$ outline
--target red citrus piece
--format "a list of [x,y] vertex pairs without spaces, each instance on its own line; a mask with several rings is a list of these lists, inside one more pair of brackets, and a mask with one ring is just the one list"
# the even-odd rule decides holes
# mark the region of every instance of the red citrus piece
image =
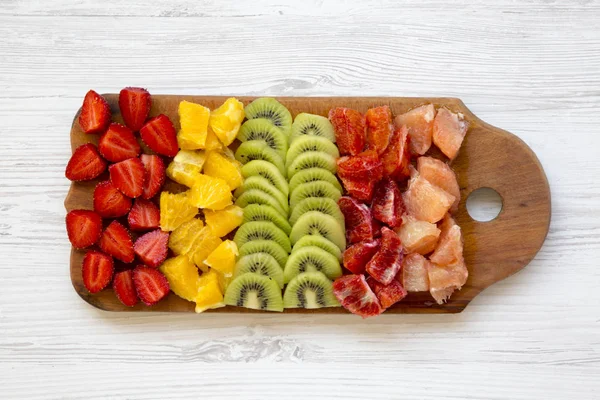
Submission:
[[369,109],[365,114],[367,130],[367,148],[374,150],[380,155],[385,151],[388,146],[393,129],[392,113],[390,109],[387,105]]
[[403,125],[402,127],[396,127],[393,133],[388,146],[384,153],[380,157],[382,161],[384,171],[384,175],[398,180],[402,180],[409,176],[410,159],[408,129]]
[[386,309],[390,307],[396,303],[402,300],[408,293],[398,280],[394,279],[387,285],[384,285],[380,283],[372,277],[367,277],[367,282],[370,287],[373,291],[377,297],[382,307]]
[[335,280],[333,284],[333,290],[334,294],[343,307],[355,314],[359,315],[364,318],[381,314],[383,310],[376,296],[367,283],[364,275],[345,275]]
[[364,241],[373,241],[373,219],[370,210],[367,206],[348,196],[343,196],[337,201],[340,209],[344,215],[346,232],[348,243],[356,243]]
[[395,232],[384,226],[381,230],[382,236],[380,249],[366,265],[366,272],[379,282],[385,285],[390,284],[401,268],[403,256],[403,250],[400,239]]
[[335,108],[330,110],[329,115],[329,119],[333,126],[336,138],[336,143],[339,149],[341,155],[355,155],[363,151],[365,144],[366,125],[364,116],[358,111],[347,108]]
[[347,248],[343,254],[343,266],[354,274],[361,274],[365,272],[366,265],[378,250],[380,246],[380,240],[374,240],[372,241],[366,241],[357,243]]

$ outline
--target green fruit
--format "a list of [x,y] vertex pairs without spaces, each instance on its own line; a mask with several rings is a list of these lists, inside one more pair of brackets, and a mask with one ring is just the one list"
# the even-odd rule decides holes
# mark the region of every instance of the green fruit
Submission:
[[289,167],[292,161],[296,159],[300,154],[311,151],[318,151],[326,153],[335,158],[339,158],[340,156],[337,146],[326,138],[315,136],[302,136],[295,139],[295,141],[290,146],[286,158],[286,167]]
[[285,176],[286,172],[283,160],[280,155],[263,141],[253,140],[254,141],[243,142],[238,148],[235,153],[236,160],[243,164],[246,164],[254,160],[263,160],[275,165],[280,172]]
[[266,253],[270,255],[276,259],[282,271],[288,259],[289,253],[284,250],[281,246],[274,241],[268,240],[254,240],[246,243],[238,249],[240,257],[256,253]]
[[266,311],[283,311],[283,302],[280,288],[275,281],[265,276],[255,273],[247,273],[237,277],[229,284],[224,297],[224,303],[228,305]]
[[234,197],[238,198],[246,191],[250,189],[256,189],[264,192],[276,199],[283,209],[287,212],[289,209],[288,198],[266,179],[260,176],[252,176],[246,179],[245,179],[241,187],[237,188],[234,193]]
[[302,170],[313,168],[322,168],[329,171],[334,174],[335,174],[337,170],[336,159],[332,156],[326,153],[315,151],[316,152],[310,151],[301,154],[293,160],[292,159],[287,171],[288,179],[292,179],[295,174]]
[[345,228],[345,222],[344,217],[338,205],[334,200],[327,198],[315,198],[309,197],[297,203],[291,213],[289,220],[290,224],[293,226],[301,216],[310,211],[318,211],[331,216],[335,218],[341,226]]
[[315,235],[324,237],[332,242],[342,251],[344,251],[346,247],[345,231],[335,218],[329,215],[316,211],[310,211],[300,216],[292,228],[292,231],[290,235],[290,240],[293,245],[303,237],[309,235]]
[[266,253],[255,253],[241,257],[236,264],[236,277],[250,272],[266,276],[274,280],[280,288],[283,288],[283,271],[275,258]]
[[322,181],[316,181],[299,185],[291,192],[289,204],[292,211],[299,202],[308,198],[327,198],[337,202],[341,196],[341,192],[328,182]]
[[296,242],[293,247],[292,252],[293,253],[302,248],[308,246],[315,246],[320,248],[328,252],[337,258],[341,263],[343,255],[341,250],[332,242],[320,236],[311,235],[309,236],[305,236]]
[[288,109],[276,100],[272,98],[263,97],[255,100],[245,107],[245,115],[248,120],[263,118],[270,120],[273,124],[275,126],[281,129],[284,134],[288,137],[291,135],[292,117]]
[[283,298],[284,308],[297,308],[316,309],[326,307],[339,307],[340,303],[333,294],[333,283],[321,272],[305,272],[297,275],[287,285]]
[[244,142],[256,140],[265,142],[268,146],[277,152],[284,161],[286,158],[288,146],[286,135],[278,128],[274,126],[270,120],[262,118],[255,119],[247,120],[241,127],[237,137],[242,142]]
[[251,189],[246,191],[236,199],[235,204],[240,207],[243,208],[250,204],[258,204],[267,205],[273,207],[282,217],[287,218],[289,213],[285,210],[284,210],[278,201],[274,198],[268,194],[260,190],[256,189]]
[[334,143],[336,139],[333,126],[327,118],[319,115],[304,113],[300,113],[296,117],[292,126],[292,134],[290,140],[290,144],[298,138],[306,135],[311,136],[317,136],[325,138]]
[[284,283],[288,283],[297,275],[304,272],[321,272],[326,275],[329,279],[336,279],[342,275],[342,270],[338,259],[326,251],[316,246],[306,246],[290,254],[284,270]]
[[289,194],[289,186],[287,180],[277,167],[267,161],[259,160],[253,160],[242,166],[242,174],[245,179],[249,178],[251,176],[260,176],[266,179],[287,197]]
[[289,188],[290,192],[294,190],[297,186],[301,184],[306,183],[317,181],[325,181],[330,183],[336,187],[340,191],[342,191],[342,187],[340,183],[333,173],[327,170],[319,168],[309,168],[298,172],[291,178],[289,184]]
[[243,209],[243,223],[257,221],[266,221],[274,223],[274,224],[288,235],[291,233],[291,227],[286,218],[285,218],[274,208],[268,205],[260,204],[248,204]]
[[274,224],[270,222],[260,221],[244,223],[239,227],[234,237],[234,241],[239,249],[248,242],[256,240],[273,240],[283,248],[288,254],[291,250],[291,245],[288,236]]

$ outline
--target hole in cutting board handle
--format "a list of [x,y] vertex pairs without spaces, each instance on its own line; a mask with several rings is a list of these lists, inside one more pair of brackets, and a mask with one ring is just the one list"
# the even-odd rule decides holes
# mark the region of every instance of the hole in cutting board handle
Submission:
[[472,191],[467,198],[466,203],[466,208],[469,215],[475,220],[481,222],[488,222],[494,220],[501,213],[503,206],[503,201],[501,196],[493,188],[483,187]]

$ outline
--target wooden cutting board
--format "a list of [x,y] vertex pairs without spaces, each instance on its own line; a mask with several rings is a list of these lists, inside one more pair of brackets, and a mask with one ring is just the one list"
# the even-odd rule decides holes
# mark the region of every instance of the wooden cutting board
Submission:
[[[489,286],[521,270],[531,261],[541,247],[548,232],[551,212],[550,190],[543,168],[532,150],[516,136],[486,123],[475,116],[459,99],[449,98],[352,97],[282,97],[277,99],[289,109],[293,116],[301,112],[306,112],[326,116],[331,108],[340,106],[353,108],[363,112],[374,106],[389,105],[395,116],[420,105],[432,103],[437,107],[446,107],[455,112],[462,112],[471,125],[459,154],[452,165],[456,172],[461,190],[461,201],[455,219],[462,229],[464,240],[464,256],[469,272],[468,280],[461,290],[454,293],[446,304],[438,305],[428,293],[412,293],[385,313],[460,313],[477,294]],[[153,307],[146,307],[142,303],[130,308],[119,303],[111,288],[96,294],[89,294],[82,283],[81,264],[85,251],[72,249],[70,264],[71,280],[76,291],[86,302],[100,309],[111,311],[151,311],[194,312],[194,304],[171,294]],[[499,193],[503,201],[502,211],[493,221],[479,222],[472,219],[466,211],[466,199],[473,190],[488,186]],[[199,103],[213,109],[222,104],[227,97],[219,96],[154,95],[150,115],[167,114],[179,130],[177,110],[180,101],[185,100]],[[73,183],[65,201],[67,211],[75,209],[92,209],[92,192],[98,180],[87,182]],[[72,151],[82,144],[89,142],[97,144],[99,135],[85,135],[77,122],[79,111],[73,122],[70,135]],[[117,94],[104,94],[111,107],[114,120],[122,123]],[[286,309],[284,313],[348,313],[344,308],[327,308],[318,310]],[[223,307],[209,312],[264,312],[235,307]],[[238,97],[245,105],[255,97]],[[175,182],[169,182],[166,189],[177,189]],[[107,173],[100,180],[107,179]]]

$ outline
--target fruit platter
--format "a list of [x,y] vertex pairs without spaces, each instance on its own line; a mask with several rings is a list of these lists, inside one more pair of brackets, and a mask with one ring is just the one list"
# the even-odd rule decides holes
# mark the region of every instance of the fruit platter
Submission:
[[[128,87],[113,95],[88,91],[71,127],[72,154],[64,174],[73,183],[65,201],[67,236],[72,245],[70,272],[75,291],[89,304],[107,311],[353,313],[364,318],[393,313],[453,313],[462,311],[480,291],[524,268],[540,249],[548,231],[550,219],[550,192],[545,174],[533,151],[516,136],[481,121],[457,98],[334,97],[324,98],[151,95],[146,89]],[[482,223],[471,218],[466,209],[466,197],[480,187],[490,187],[501,195],[504,207],[496,219]]]

